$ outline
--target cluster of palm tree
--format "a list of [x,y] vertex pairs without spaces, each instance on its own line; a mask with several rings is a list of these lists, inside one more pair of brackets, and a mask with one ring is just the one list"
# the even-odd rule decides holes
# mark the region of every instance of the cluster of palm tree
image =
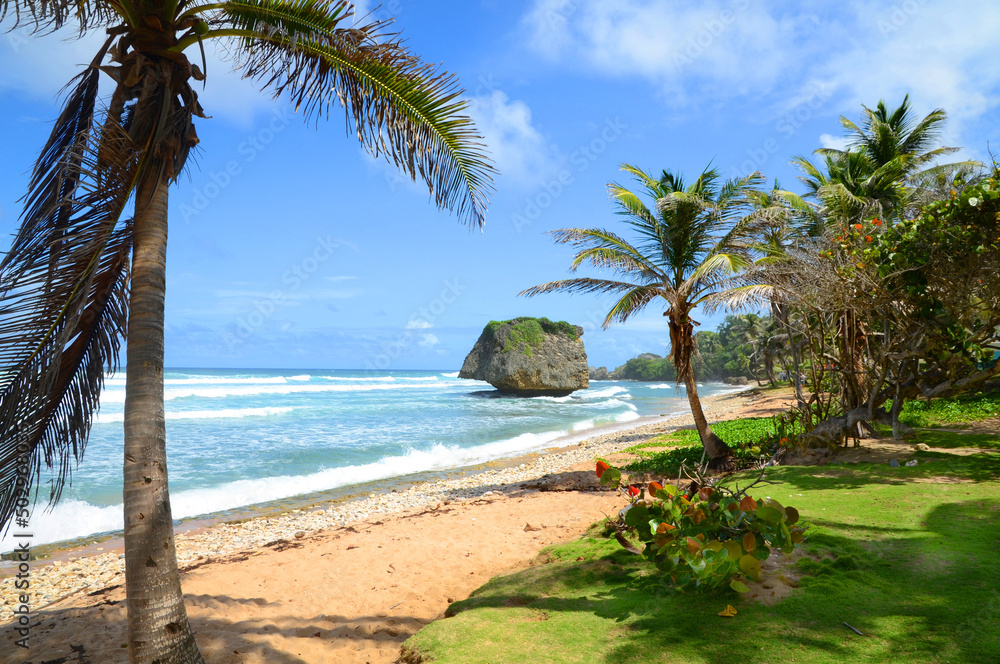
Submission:
[[[0,0],[0,17],[42,33],[72,26],[81,35],[98,32],[107,36],[90,63],[70,82],[61,112],[33,170],[18,233],[0,265],[0,524],[7,527],[27,485],[38,484],[44,465],[54,471],[51,499],[56,500],[73,464],[81,459],[106,372],[117,370],[119,351],[127,337],[124,460],[125,553],[129,658],[132,663],[188,664],[202,661],[186,615],[176,563],[168,485],[163,398],[164,308],[168,192],[198,142],[194,118],[206,118],[192,83],[205,80],[205,72],[187,54],[203,54],[206,40],[225,40],[237,71],[276,97],[286,96],[306,119],[324,117],[336,106],[343,106],[351,128],[364,148],[426,182],[437,205],[476,225],[482,225],[494,171],[462,101],[457,80],[409,52],[385,22],[356,20],[351,4],[338,0],[47,0]],[[98,85],[103,73],[114,83],[110,98],[99,100]]]
[[[731,451],[712,431],[701,408],[691,368],[695,308],[708,314],[717,309],[765,311],[767,315],[745,314],[736,325],[752,350],[753,363],[773,382],[776,359],[785,365],[811,429],[845,431],[875,417],[875,408],[892,395],[883,386],[893,378],[890,338],[889,319],[859,296],[884,284],[863,283],[860,274],[875,282],[880,276],[861,261],[851,265],[832,265],[825,248],[865,222],[873,234],[913,217],[947,185],[974,177],[980,164],[965,162],[935,166],[935,160],[957,149],[936,146],[946,114],[939,108],[918,121],[907,98],[891,111],[882,101],[874,108],[864,107],[861,125],[841,117],[849,138],[845,150],[817,149],[821,164],[801,156],[794,159],[807,192],[801,197],[775,184],[767,189],[760,173],[723,182],[717,171],[708,168],[689,186],[680,175],[665,170],[657,177],[629,164],[622,167],[640,186],[636,192],[613,182],[608,188],[624,223],[621,234],[601,228],[553,230],[556,242],[572,244],[577,250],[570,266],[573,271],[584,265],[613,274],[612,278],[576,277],[538,285],[521,293],[530,296],[553,292],[613,294],[616,299],[603,324],[625,321],[654,302],[661,304],[669,328],[672,358],[683,383],[711,468],[729,467]],[[997,308],[980,302],[979,307],[990,314],[976,320],[986,336],[995,335]],[[912,309],[891,292],[880,301],[898,317],[913,316]],[[895,386],[901,384],[903,371],[895,371]],[[897,403],[914,392],[896,393]],[[809,377],[808,395],[800,377]]]

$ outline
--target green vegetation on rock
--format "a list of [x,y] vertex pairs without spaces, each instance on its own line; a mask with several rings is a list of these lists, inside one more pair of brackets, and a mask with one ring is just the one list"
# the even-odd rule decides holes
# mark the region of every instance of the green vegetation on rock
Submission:
[[554,322],[547,318],[520,317],[505,321],[490,321],[483,330],[491,340],[502,326],[512,323],[507,339],[501,352],[505,353],[517,350],[528,357],[533,355],[533,348],[537,348],[543,341],[546,334],[560,334],[574,340],[579,337],[575,326],[565,321]]

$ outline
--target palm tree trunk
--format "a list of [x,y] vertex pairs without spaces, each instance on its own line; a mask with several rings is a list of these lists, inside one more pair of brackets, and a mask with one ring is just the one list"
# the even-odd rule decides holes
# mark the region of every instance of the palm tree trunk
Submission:
[[730,465],[732,452],[728,445],[712,432],[702,409],[697,391],[697,385],[693,372],[689,370],[685,375],[685,383],[687,395],[693,418],[707,456],[709,460],[709,467],[713,469],[722,469]]
[[137,189],[126,360],[126,395],[124,407],[125,454],[124,471],[125,556],[129,661],[134,664],[204,664],[187,619],[177,567],[168,487],[163,390],[165,274],[168,187],[165,179],[158,179],[156,168],[150,168]]

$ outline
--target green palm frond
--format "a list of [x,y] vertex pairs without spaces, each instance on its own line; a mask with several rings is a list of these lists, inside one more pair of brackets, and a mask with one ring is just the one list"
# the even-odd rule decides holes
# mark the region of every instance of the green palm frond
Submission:
[[649,287],[644,285],[617,281],[588,278],[575,278],[571,279],[561,280],[546,283],[526,289],[517,295],[531,297],[542,294],[561,291],[573,293],[615,293]]
[[601,326],[606,329],[614,322],[624,323],[633,315],[643,310],[647,305],[658,297],[664,297],[664,291],[660,288],[649,286],[637,286],[627,292],[612,306]]
[[[572,261],[570,269],[574,271],[585,262],[590,262],[596,267],[610,267],[614,264],[623,272],[660,273],[658,266],[631,244],[619,236],[604,229],[588,229],[566,228],[548,232],[560,244],[572,244],[581,249]],[[595,263],[595,259],[609,262],[603,264],[599,262]],[[634,265],[635,269],[628,269],[629,265]],[[617,253],[619,258],[613,258]]]
[[720,252],[707,257],[692,274],[688,281],[695,283],[712,277],[717,273],[728,275],[736,274],[750,266],[753,262],[746,256],[735,253]]
[[[118,222],[133,190],[140,163],[138,152],[118,125],[107,123],[102,131],[83,141],[74,140],[54,165],[46,154],[40,159],[36,184],[22,228],[32,228],[32,236],[19,235],[12,250],[0,264],[0,523],[6,523],[24,487],[19,486],[18,470],[27,468],[27,486],[37,485],[43,463],[55,472],[49,500],[56,501],[71,472],[71,461],[82,457],[106,368],[114,372],[125,333],[131,233]],[[46,194],[49,177],[73,182],[70,194],[60,199]],[[63,113],[64,124],[55,126],[49,144],[55,147],[78,119],[73,113]]]
[[747,284],[745,285],[735,286],[718,291],[703,298],[700,303],[706,314],[712,315],[721,308],[737,313],[756,309],[768,303],[775,295],[776,291],[775,287],[767,284]]
[[468,103],[462,100],[456,77],[420,61],[406,50],[396,35],[385,33],[381,21],[367,26],[341,26],[350,14],[347,3],[310,0],[229,0],[211,24],[214,30],[207,35],[235,38],[234,56],[241,71],[277,96],[287,95],[307,119],[327,115],[334,106],[343,106],[351,128],[363,146],[376,157],[382,154],[415,179],[418,175],[427,183],[437,205],[478,226],[484,223],[494,170],[472,120],[464,113]]
[[655,218],[653,214],[642,201],[640,197],[623,186],[616,183],[612,183],[608,185],[609,195],[618,203],[621,209],[618,214],[628,215],[632,216],[639,220],[651,224],[655,223]]

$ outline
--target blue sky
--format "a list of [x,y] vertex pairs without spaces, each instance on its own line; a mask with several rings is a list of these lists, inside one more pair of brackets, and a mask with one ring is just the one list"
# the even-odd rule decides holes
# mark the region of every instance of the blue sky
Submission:
[[[950,114],[944,144],[964,147],[958,158],[987,158],[987,144],[1000,144],[1000,61],[995,54],[1000,8],[995,1],[814,2],[680,1],[531,0],[454,3],[393,0],[363,8],[378,17],[394,16],[413,52],[458,74],[500,172],[484,232],[472,231],[432,205],[426,190],[364,153],[346,132],[342,114],[308,126],[283,100],[272,100],[231,72],[222,49],[210,55],[207,87],[200,98],[211,120],[198,120],[201,149],[171,194],[168,263],[166,360],[169,367],[457,369],[487,321],[522,315],[546,316],[583,325],[590,364],[614,367],[640,352],[664,352],[668,337],[659,306],[625,325],[599,329],[609,303],[590,296],[549,295],[527,300],[516,295],[528,286],[566,276],[572,250],[554,245],[545,231],[568,226],[614,226],[618,223],[605,186],[620,179],[619,164],[630,163],[653,172],[666,168],[694,177],[710,162],[731,177],[759,169],[793,191],[799,188],[788,159],[841,141],[840,115],[857,120],[861,106],[883,98],[895,107],[908,92],[919,115],[941,106]],[[28,171],[58,112],[55,95],[96,49],[102,35],[64,42],[59,35],[35,38],[20,30],[0,35],[0,234],[14,232]],[[713,329],[718,318],[703,318],[703,329]]]

